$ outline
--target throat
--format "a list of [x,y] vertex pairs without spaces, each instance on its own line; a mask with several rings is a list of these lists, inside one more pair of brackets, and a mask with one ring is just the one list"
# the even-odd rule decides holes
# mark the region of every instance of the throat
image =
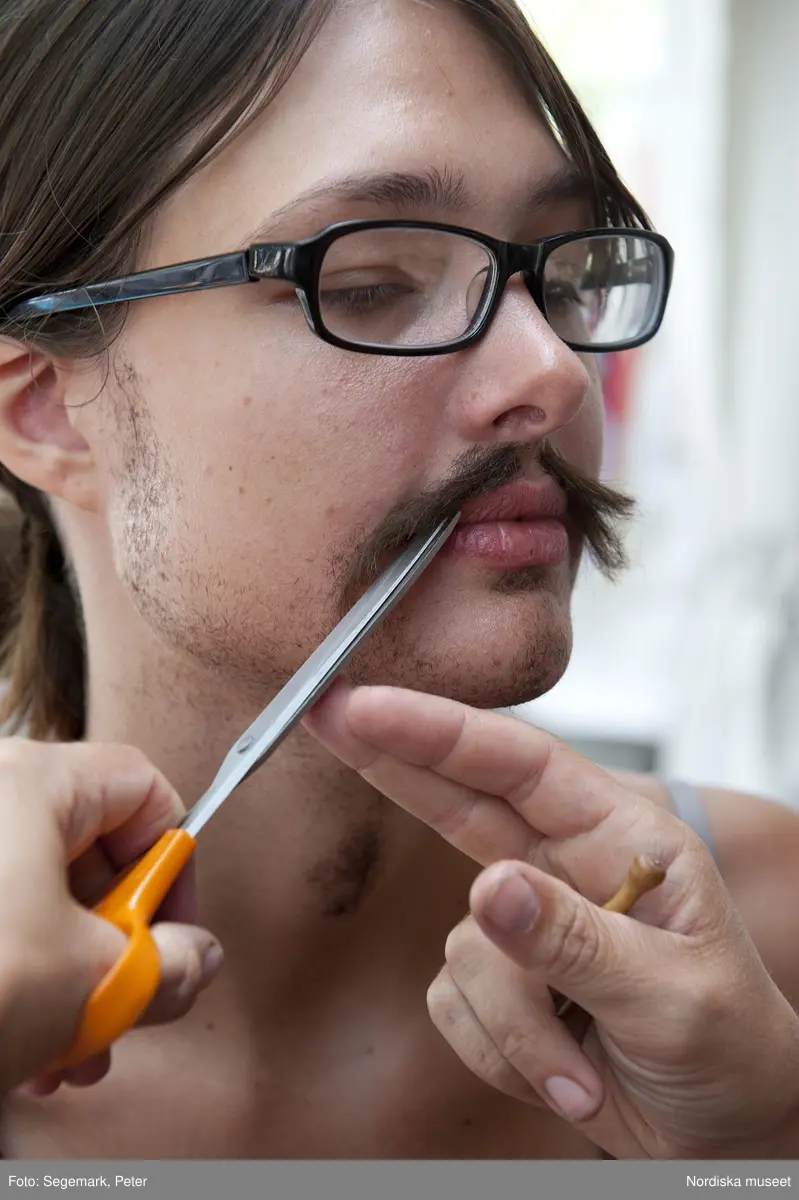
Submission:
[[321,859],[307,873],[308,886],[318,895],[323,917],[337,917],[356,914],[367,897],[372,893],[380,877],[385,853],[384,835],[379,814],[373,813],[364,818],[362,825],[345,836],[332,854]]

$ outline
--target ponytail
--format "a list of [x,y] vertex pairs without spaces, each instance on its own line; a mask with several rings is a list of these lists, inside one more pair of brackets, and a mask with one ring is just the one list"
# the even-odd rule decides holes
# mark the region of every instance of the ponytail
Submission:
[[81,612],[59,536],[48,507],[40,493],[15,478],[0,465],[0,482],[15,499],[17,506],[3,505],[2,534],[3,583],[0,658],[0,670],[5,686],[0,702],[0,721],[6,733],[22,732],[33,739],[69,741],[83,738],[85,730],[85,654]]

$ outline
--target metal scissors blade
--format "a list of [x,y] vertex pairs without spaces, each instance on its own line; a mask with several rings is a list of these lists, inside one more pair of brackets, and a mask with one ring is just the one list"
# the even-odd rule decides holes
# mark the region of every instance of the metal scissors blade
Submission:
[[401,598],[444,543],[457,522],[457,517],[442,523],[430,534],[418,538],[403,552],[327,638],[231,749],[214,781],[177,829],[168,829],[148,851],[117,878],[93,911],[127,935],[126,949],[92,991],[83,1011],[70,1048],[53,1069],[80,1064],[106,1049],[136,1024],[156,993],[161,976],[160,954],[149,927],[169,890],[196,849],[195,836],[237,786],[260,765],[331,682],[370,631]]
[[394,607],[441,548],[458,522],[459,514],[437,525],[431,533],[417,537],[366,592],[234,745],[226,757],[211,785],[182,821],[180,827],[194,837],[235,789],[263,763],[302,716],[328,687],[368,634]]

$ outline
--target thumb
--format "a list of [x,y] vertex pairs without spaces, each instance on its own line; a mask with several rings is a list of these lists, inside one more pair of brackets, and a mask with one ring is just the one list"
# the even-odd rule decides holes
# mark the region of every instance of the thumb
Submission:
[[612,1001],[614,1016],[620,1016],[627,996],[637,1010],[648,997],[657,974],[641,966],[652,960],[653,947],[644,945],[644,936],[672,942],[672,935],[619,914],[603,911],[561,880],[522,862],[499,862],[482,872],[471,887],[470,904],[472,914],[486,936],[506,955],[525,970],[537,970],[547,983],[601,1020],[606,1002]]
[[[163,922],[152,926],[152,934],[158,948],[161,962],[161,976],[158,991],[140,1022],[145,1026],[178,1020],[190,1010],[199,994],[215,977],[223,960],[223,950],[212,934],[202,928],[174,923]],[[77,1066],[64,1071],[45,1070],[31,1076],[28,1069],[17,1067],[13,1083],[28,1076],[24,1089],[31,1096],[44,1096],[53,1093],[64,1080],[76,1086],[86,1086],[97,1082],[105,1076],[111,1064],[111,1053],[107,1050]],[[88,936],[83,939],[88,944],[93,936],[95,947],[101,947],[109,965],[125,943],[120,934],[105,922],[92,917]],[[56,1059],[56,1049],[42,1053],[40,1038],[37,1044],[37,1062]],[[69,1042],[66,1029],[57,1043],[58,1053]],[[70,1017],[71,1009],[66,1006],[66,1016]]]
[[223,959],[222,947],[211,933],[201,927],[168,922],[162,922],[152,926],[152,934],[158,948],[161,960],[161,978],[158,990],[141,1023],[150,1025],[170,1022],[184,1016],[191,1008],[200,992],[210,984],[220,969]]

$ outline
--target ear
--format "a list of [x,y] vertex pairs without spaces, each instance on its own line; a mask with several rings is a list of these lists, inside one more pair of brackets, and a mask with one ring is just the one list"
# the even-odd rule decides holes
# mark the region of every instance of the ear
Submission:
[[69,370],[44,353],[9,338],[0,337],[0,461],[15,475],[29,485],[80,508],[97,512],[99,497],[97,474],[89,445],[72,423],[65,399]]

